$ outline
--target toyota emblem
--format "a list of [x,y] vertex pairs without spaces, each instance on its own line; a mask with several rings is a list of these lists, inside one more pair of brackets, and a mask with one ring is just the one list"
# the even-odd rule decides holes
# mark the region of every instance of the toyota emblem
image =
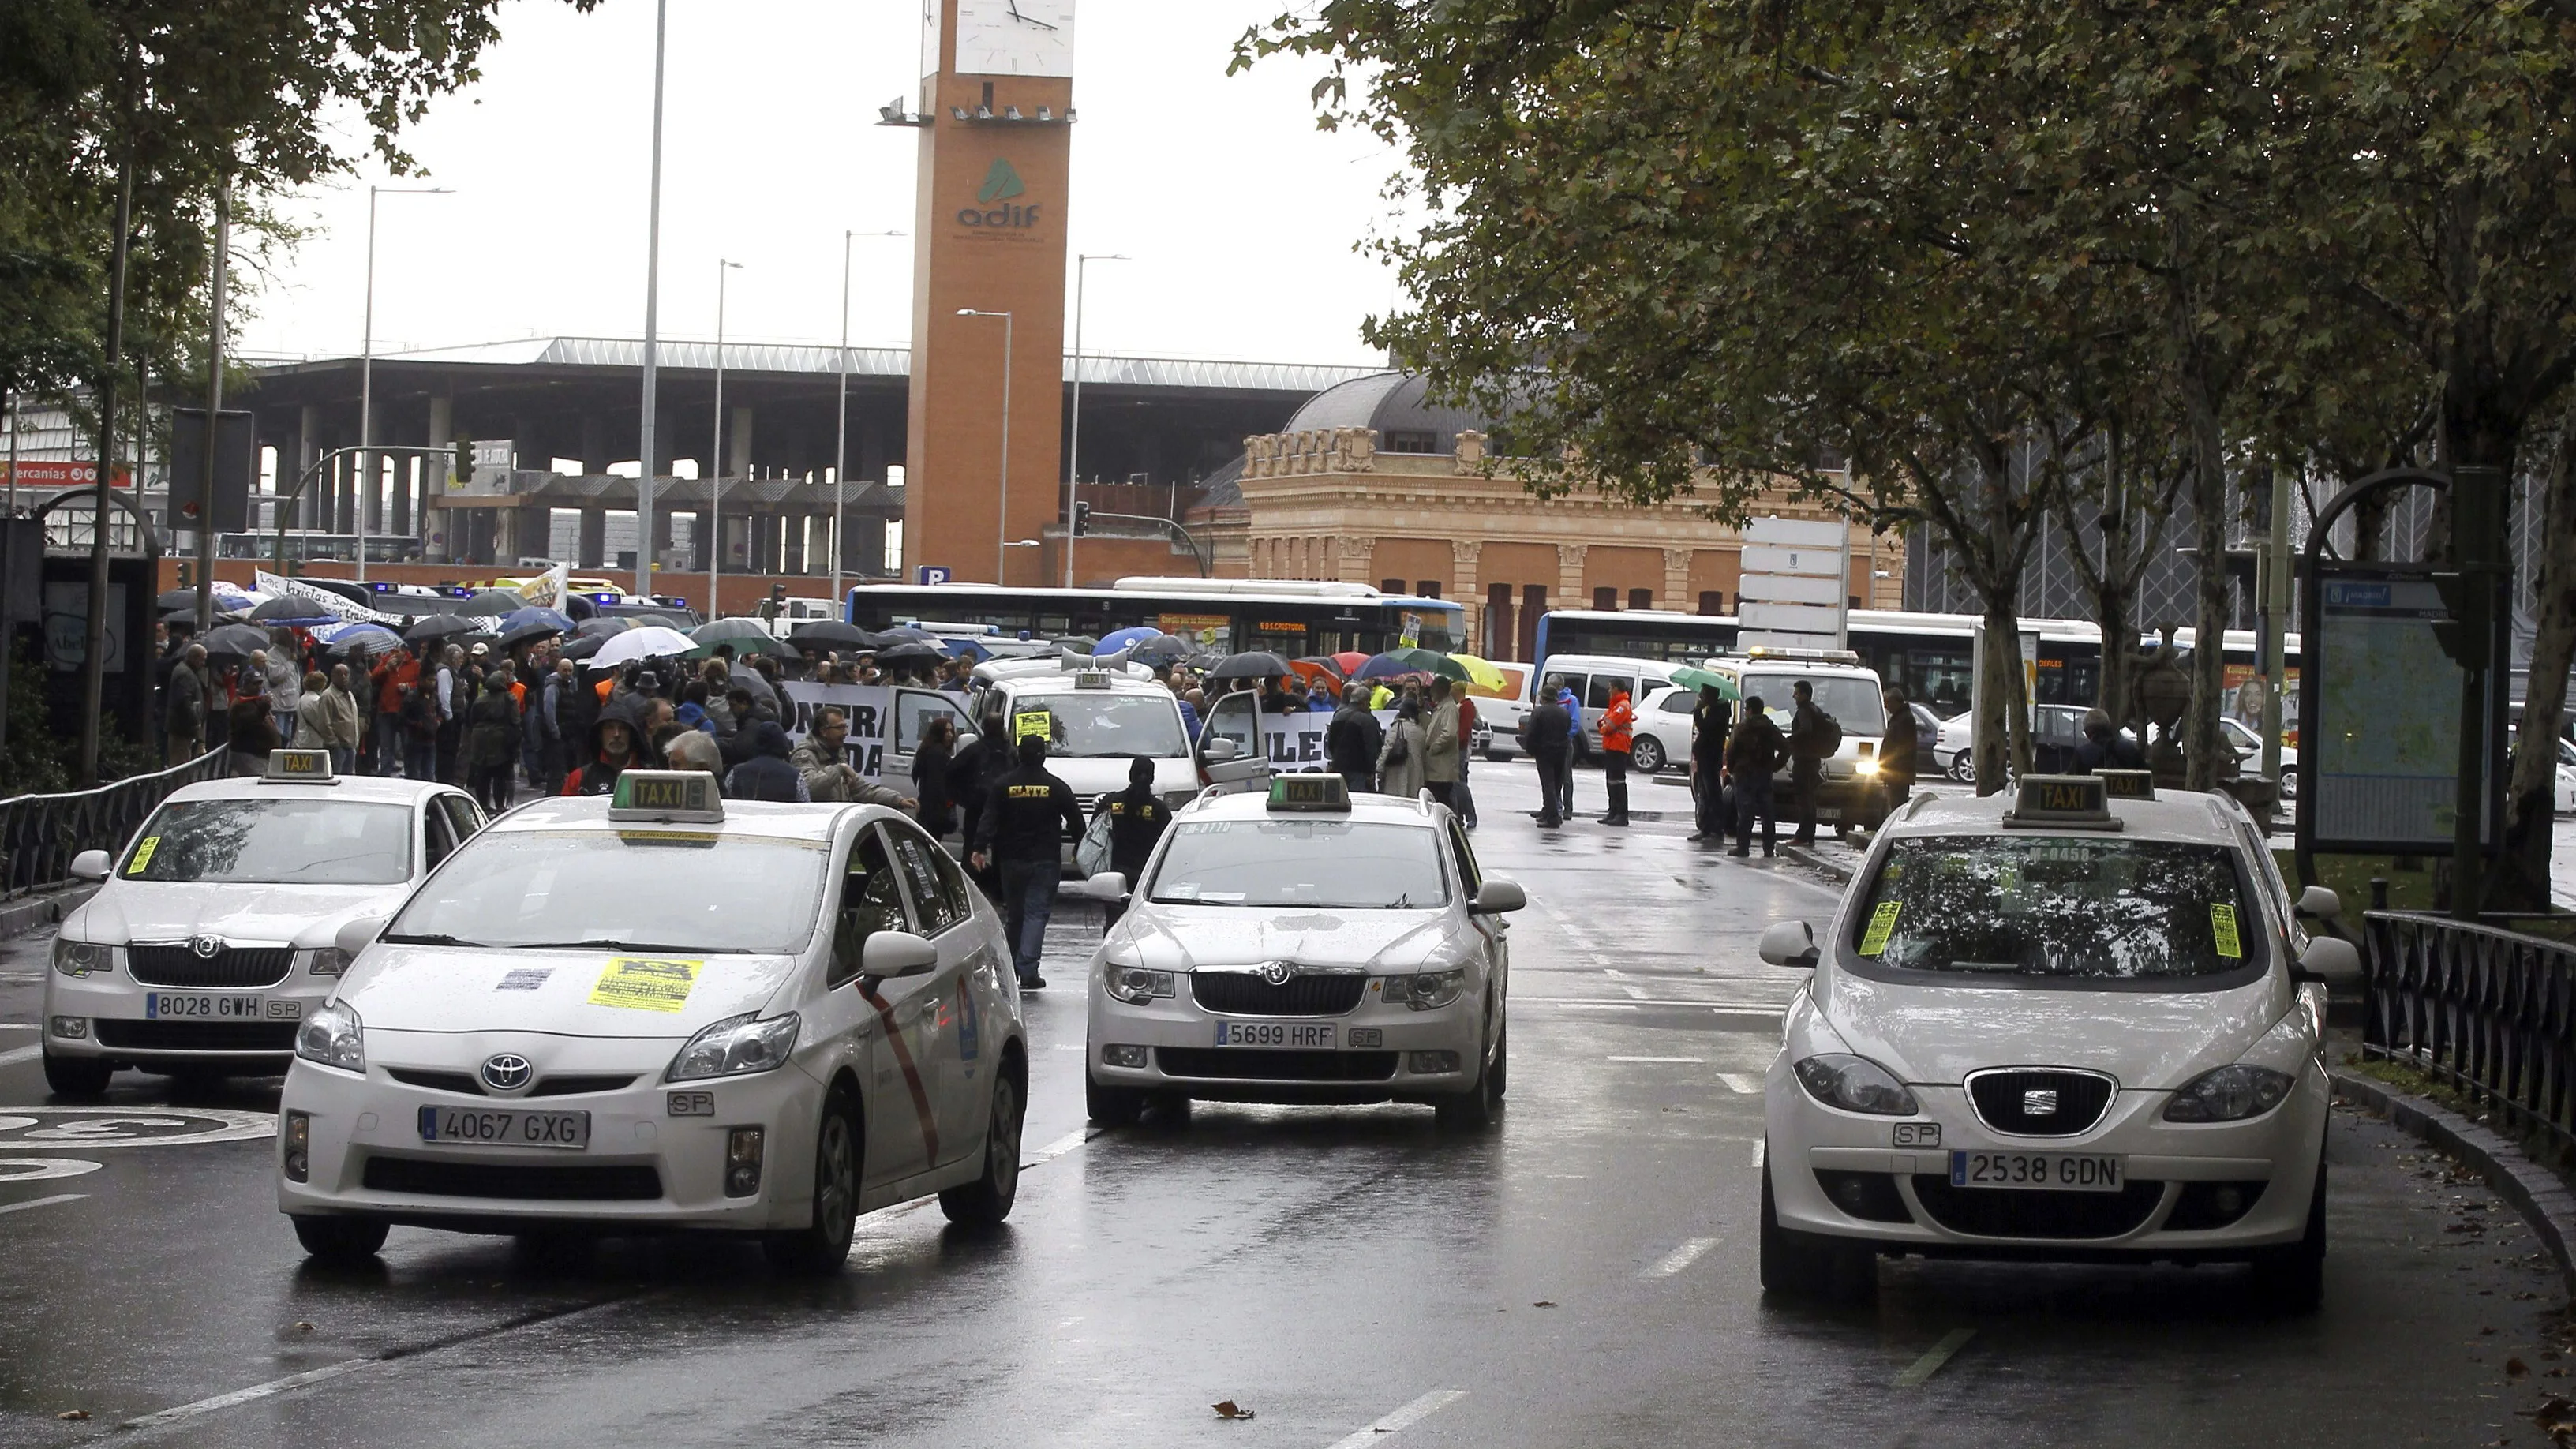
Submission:
[[1284,986],[1295,973],[1293,965],[1283,962],[1271,962],[1262,967],[1260,973],[1262,977],[1270,986],[1277,987]]
[[513,1053],[503,1053],[492,1056],[481,1067],[481,1079],[494,1090],[504,1092],[515,1091],[527,1085],[533,1072],[533,1065],[526,1057]]
[[223,948],[224,942],[218,937],[207,933],[191,937],[189,948],[196,957],[206,960],[211,960],[219,954]]

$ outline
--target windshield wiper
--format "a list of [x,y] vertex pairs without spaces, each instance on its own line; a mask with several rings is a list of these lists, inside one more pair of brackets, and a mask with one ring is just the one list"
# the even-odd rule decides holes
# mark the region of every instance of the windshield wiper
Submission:
[[587,940],[516,943],[511,949],[588,949],[659,953],[698,951],[728,952],[731,948],[628,941],[615,939],[596,938]]
[[450,947],[486,948],[487,943],[460,938],[452,935],[439,933],[407,934],[386,934],[377,938],[380,943],[393,944],[411,944]]

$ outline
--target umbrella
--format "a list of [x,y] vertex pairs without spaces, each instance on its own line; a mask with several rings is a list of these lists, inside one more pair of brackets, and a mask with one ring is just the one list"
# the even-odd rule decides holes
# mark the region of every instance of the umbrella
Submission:
[[1446,661],[1460,670],[1465,681],[1477,688],[1499,695],[1509,691],[1509,680],[1497,666],[1480,657],[1463,654],[1450,654]]
[[362,622],[338,625],[316,631],[316,637],[324,643],[330,652],[372,655],[401,647],[401,637],[389,627],[373,623]]
[[[695,659],[711,657],[719,646],[730,647],[738,657],[764,653],[780,657],[794,657],[800,652],[796,647],[774,636],[756,629],[751,633],[699,642],[685,657]],[[701,630],[691,632],[693,639],[705,630],[703,625]]]
[[1337,685],[1343,681],[1342,673],[1329,657],[1318,656],[1291,660],[1291,670],[1301,678],[1313,683]]
[[270,647],[271,641],[268,631],[249,624],[228,624],[209,629],[197,642],[203,645],[210,656],[237,658],[247,658],[250,653]]
[[1670,684],[1696,689],[1713,686],[1719,690],[1722,697],[1729,700],[1739,700],[1740,694],[1736,682],[1727,676],[1695,667],[1685,667],[1673,671],[1670,677]]
[[456,615],[471,618],[481,617],[500,618],[529,607],[525,599],[513,591],[505,589],[489,589],[461,602],[452,612]]
[[1338,670],[1345,678],[1349,678],[1364,666],[1370,656],[1362,651],[1348,650],[1325,656],[1332,660]]
[[944,662],[951,657],[947,651],[934,644],[910,642],[880,652],[875,656],[880,665],[914,662]]
[[775,641],[777,637],[760,621],[748,617],[730,616],[712,620],[689,631],[690,639],[701,645],[748,640]]
[[587,661],[609,642],[614,636],[610,634],[590,634],[577,636],[566,641],[560,651],[560,657],[577,661]]
[[868,647],[889,648],[907,642],[937,643],[939,637],[926,630],[912,626],[897,625],[868,635]]
[[1058,649],[1078,653],[1089,652],[1096,657],[1105,652],[1117,652],[1113,650],[1103,650],[1100,641],[1090,636],[1075,634],[1057,637],[1052,641]]
[[1168,665],[1186,659],[1199,648],[1194,642],[1168,634],[1162,634],[1135,645],[1129,657],[1134,662],[1157,665]]
[[251,622],[279,625],[308,625],[340,622],[338,616],[322,609],[310,600],[291,597],[281,597],[263,601],[250,611],[248,616]]
[[525,607],[501,617],[500,628],[505,636],[531,629],[541,629],[546,632],[563,633],[571,632],[576,625],[568,616],[556,610],[540,607]]
[[866,631],[840,620],[819,620],[799,624],[790,632],[789,643],[799,646],[815,646],[830,649],[859,649],[877,647],[877,640]]
[[1275,653],[1264,651],[1248,651],[1224,657],[1206,676],[1211,680],[1284,677],[1294,672],[1289,661]]
[[478,624],[474,620],[453,614],[441,613],[427,616],[410,626],[402,635],[407,642],[422,643],[456,634],[480,632]]
[[1164,637],[1160,628],[1139,625],[1117,629],[1100,639],[1092,650],[1097,657],[1115,654],[1133,645],[1138,645]]
[[1437,673],[1435,667],[1417,662],[1404,656],[1414,653],[1425,653],[1429,651],[1395,651],[1371,657],[1350,677],[1355,680],[1370,680]]
[[638,660],[663,657],[676,657],[686,654],[695,647],[686,635],[668,627],[648,625],[627,630],[612,637],[592,657],[593,668],[610,669]]
[[[247,594],[230,586],[218,582],[213,591],[214,606],[220,612],[235,612],[249,609],[261,602],[259,596]],[[196,606],[197,590],[193,587],[167,590],[156,599],[156,607],[164,612],[186,611],[192,614]]]
[[598,637],[603,638],[624,632],[637,626],[634,619],[621,616],[596,616],[582,620],[576,625],[575,632],[580,637]]

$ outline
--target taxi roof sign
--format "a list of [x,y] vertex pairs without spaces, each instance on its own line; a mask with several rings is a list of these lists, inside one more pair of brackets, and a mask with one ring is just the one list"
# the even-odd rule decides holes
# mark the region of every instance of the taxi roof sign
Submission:
[[269,752],[261,777],[264,783],[336,783],[337,778],[328,750],[280,748]]
[[1348,783],[1341,775],[1332,773],[1298,773],[1273,777],[1269,789],[1266,809],[1275,812],[1347,813],[1351,808]]
[[725,815],[717,777],[704,771],[662,771],[630,770],[620,773],[612,793],[609,820],[647,820],[659,822],[723,823]]
[[1111,677],[1106,670],[1093,669],[1076,671],[1073,676],[1075,688],[1079,690],[1107,690],[1113,688]]
[[2152,801],[2156,798],[2153,772],[2142,769],[2096,769],[2092,776],[2103,781],[2107,795],[2115,799]]
[[2025,775],[2019,780],[2014,805],[2001,816],[2003,826],[2071,828],[2117,831],[2122,824],[2108,809],[2109,792],[2106,781],[2096,775]]

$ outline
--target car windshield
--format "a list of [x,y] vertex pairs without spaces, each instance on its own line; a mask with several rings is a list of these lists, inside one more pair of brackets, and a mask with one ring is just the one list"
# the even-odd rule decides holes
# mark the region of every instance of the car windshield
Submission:
[[1869,679],[1846,676],[1810,676],[1791,674],[1748,675],[1739,682],[1743,695],[1762,697],[1769,718],[1785,732],[1791,724],[1795,702],[1791,686],[1803,679],[1813,687],[1815,705],[1839,723],[1846,738],[1882,736],[1887,724],[1879,685]]
[[162,882],[376,885],[401,883],[411,874],[413,808],[400,804],[305,798],[174,800],[164,805],[139,834],[122,870],[122,879]]
[[1085,758],[1142,756],[1171,759],[1188,753],[1175,703],[1168,694],[1138,695],[1060,693],[1019,699],[1014,706],[1011,739],[1021,736],[1021,722],[1035,716],[1046,716],[1050,755],[1058,757]]
[[816,923],[827,851],[822,842],[670,832],[504,831],[483,833],[459,849],[387,927],[385,940],[529,949],[594,945],[676,952],[794,954],[805,949]]
[[1852,949],[1867,963],[1910,971],[2100,982],[2147,981],[2223,976],[2259,964],[2264,936],[2260,914],[2249,906],[2228,847],[2100,836],[1921,837],[1896,841],[1856,911]]
[[1156,903],[1284,908],[1371,909],[1428,909],[1446,905],[1449,896],[1434,831],[1426,827],[1309,817],[1177,822],[1172,840],[1154,874],[1147,898]]

